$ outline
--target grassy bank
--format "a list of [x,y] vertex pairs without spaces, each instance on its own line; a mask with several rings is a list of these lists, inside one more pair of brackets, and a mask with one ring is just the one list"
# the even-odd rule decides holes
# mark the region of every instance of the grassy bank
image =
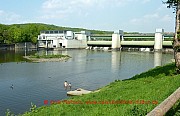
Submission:
[[[133,115],[141,116],[145,115],[149,112],[155,107],[159,104],[177,89],[180,85],[180,75],[175,75],[175,68],[174,64],[168,64],[168,65],[161,67],[156,68],[135,76],[130,79],[124,80],[117,80],[102,88],[101,88],[100,92],[85,95],[81,96],[72,97],[66,101],[57,102],[49,106],[44,106],[39,108],[35,108],[31,109],[31,112],[27,112],[22,115],[24,116],[37,116],[41,115],[46,116],[51,115],[60,116],[58,115],[67,116],[93,116],[97,115],[116,116],[129,116]],[[170,111],[169,114],[174,113],[175,110],[171,109],[171,113]],[[173,108],[176,109],[178,108]]]

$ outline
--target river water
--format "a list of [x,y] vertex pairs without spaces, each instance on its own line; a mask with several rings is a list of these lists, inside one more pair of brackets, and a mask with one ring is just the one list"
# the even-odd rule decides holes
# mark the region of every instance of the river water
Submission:
[[[64,89],[63,84],[65,80],[72,83],[72,89],[81,88],[90,90],[94,90],[102,87],[118,79],[126,79],[131,77],[137,74],[148,70],[151,68],[169,63],[173,57],[173,53],[166,53],[140,52],[110,51],[112,52],[104,51],[80,50],[65,50],[63,51],[39,51],[38,54],[62,54],[71,56],[70,60],[59,62],[48,62],[36,63],[26,62],[22,57],[22,56],[31,54],[35,54],[37,52],[13,51],[0,51],[0,115],[5,115],[6,110],[9,109],[15,114],[22,113],[29,110],[31,106],[31,102],[39,106],[44,105],[44,101],[48,99],[48,105],[50,100],[60,100],[64,99],[68,97],[66,94],[67,90]],[[13,89],[11,86],[13,83]]]

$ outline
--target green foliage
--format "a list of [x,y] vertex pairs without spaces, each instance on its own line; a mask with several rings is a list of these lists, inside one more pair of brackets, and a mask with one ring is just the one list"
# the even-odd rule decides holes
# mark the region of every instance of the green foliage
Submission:
[[147,113],[147,109],[141,108],[139,108],[141,107],[136,105],[130,110],[129,115],[132,116],[145,116]]
[[[37,106],[31,102],[31,106],[29,112],[26,112],[25,115],[28,115],[32,113],[37,113],[38,111]],[[6,116],[21,116],[21,114],[16,115],[12,113],[9,109],[7,109],[6,114]],[[42,108],[43,108],[43,107],[42,106]]]
[[8,108],[5,114],[7,115],[5,116],[15,116]]
[[31,102],[31,105],[30,112],[36,113],[37,111],[37,106]]
[[176,9],[178,5],[178,2],[180,2],[180,0],[168,0],[165,2],[162,3],[168,4],[167,8],[175,8]]
[[180,116],[180,101],[179,99],[177,103],[175,103],[175,104],[166,114],[166,116]]
[[33,43],[37,43],[37,37],[32,37],[31,43],[32,42]]

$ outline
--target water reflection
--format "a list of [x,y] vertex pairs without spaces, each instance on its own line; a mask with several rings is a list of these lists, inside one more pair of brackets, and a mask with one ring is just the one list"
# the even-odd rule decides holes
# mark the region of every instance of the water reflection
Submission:
[[22,57],[22,56],[27,55],[34,54],[35,52],[34,50],[34,52],[20,51],[0,51],[0,63],[13,62],[20,62],[25,61],[27,60]]
[[162,66],[162,52],[154,52],[154,67],[158,66]]
[[118,69],[120,68],[121,58],[121,51],[112,51],[111,54],[112,52],[111,57],[111,66],[112,72],[114,72]]

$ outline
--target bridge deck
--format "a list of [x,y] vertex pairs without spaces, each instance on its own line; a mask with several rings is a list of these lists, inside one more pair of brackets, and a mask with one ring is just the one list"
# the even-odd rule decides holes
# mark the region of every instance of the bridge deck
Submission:
[[[148,46],[146,47],[150,46],[154,46],[154,41],[121,41],[121,46]],[[112,45],[112,41],[89,41],[87,42],[88,46],[111,46]],[[163,46],[171,47],[172,45],[172,41],[163,41]]]

